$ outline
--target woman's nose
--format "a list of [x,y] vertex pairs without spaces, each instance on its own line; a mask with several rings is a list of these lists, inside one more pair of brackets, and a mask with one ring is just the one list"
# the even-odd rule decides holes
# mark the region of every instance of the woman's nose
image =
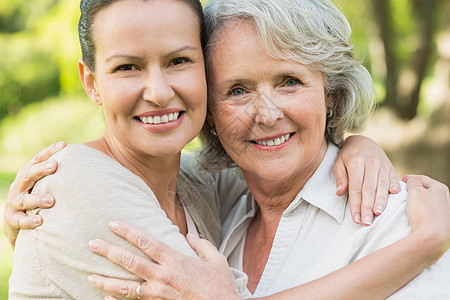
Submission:
[[273,126],[276,122],[278,120],[284,117],[284,114],[281,108],[277,104],[277,100],[271,94],[261,93],[255,100],[253,104],[255,107],[255,122],[267,126]]
[[174,98],[175,93],[166,75],[163,71],[157,68],[150,70],[150,71],[145,81],[143,93],[142,98],[146,101],[151,102],[158,106],[164,106]]

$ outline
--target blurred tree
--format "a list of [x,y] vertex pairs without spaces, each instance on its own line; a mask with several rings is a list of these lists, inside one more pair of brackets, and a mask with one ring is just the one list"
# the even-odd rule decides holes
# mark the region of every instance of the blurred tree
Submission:
[[[438,0],[427,0],[395,1],[396,6],[391,0],[371,0],[375,24],[380,38],[383,44],[385,65],[386,65],[385,80],[385,84],[386,92],[383,104],[389,106],[403,119],[412,119],[417,115],[417,111],[422,83],[427,71],[430,66],[430,61],[434,48],[433,38],[437,28],[437,22]],[[398,17],[397,13],[401,10],[410,9],[412,19],[407,22],[411,25],[406,39],[400,37],[398,29],[394,20],[394,16]],[[402,62],[398,49],[400,39],[407,43],[407,45],[410,49],[410,56],[406,58],[406,62]],[[399,2],[404,2],[401,7],[397,6]]]

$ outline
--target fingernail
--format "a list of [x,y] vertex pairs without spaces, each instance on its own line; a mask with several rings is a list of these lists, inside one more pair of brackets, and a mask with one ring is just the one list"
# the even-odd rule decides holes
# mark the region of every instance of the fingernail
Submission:
[[92,275],[88,276],[88,278],[89,282],[93,285],[96,285],[97,281],[97,278],[95,276]]
[[199,235],[197,234],[188,233],[187,236],[194,238],[199,238]]
[[378,205],[377,205],[376,209],[376,213],[381,214],[383,212],[384,208],[384,206],[380,204]]
[[93,240],[91,240],[90,242],[89,240],[89,245],[90,249],[94,250],[98,250],[99,247],[99,243],[97,241]]
[[45,168],[49,171],[53,170],[55,166],[55,162],[53,161],[49,161],[45,164]]
[[364,224],[367,225],[371,225],[372,223],[372,218],[370,216],[366,216],[365,218],[364,216]]
[[59,142],[55,144],[55,148],[59,148],[63,147],[64,143],[65,142]]
[[38,216],[34,216],[32,220],[33,224],[35,225],[39,225],[41,222],[41,218]]
[[109,223],[111,229],[116,230],[118,230],[120,228],[120,224],[118,222],[114,221],[112,221],[111,223],[110,221],[110,225]]
[[393,187],[392,185],[392,189],[391,187],[392,191],[397,192],[401,191],[400,190],[399,186],[395,185]]
[[52,204],[53,202],[53,198],[50,196],[44,196],[42,200],[44,204]]
[[361,220],[361,215],[358,213],[356,213],[354,217],[356,223],[360,224]]

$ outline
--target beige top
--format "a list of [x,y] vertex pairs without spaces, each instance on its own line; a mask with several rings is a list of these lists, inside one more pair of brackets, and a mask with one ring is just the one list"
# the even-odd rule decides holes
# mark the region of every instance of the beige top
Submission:
[[[44,210],[37,209],[31,213],[43,215],[44,222],[42,226],[34,230],[21,230],[17,240],[9,293],[10,299],[53,298],[62,299],[103,299],[107,293],[93,287],[87,280],[88,275],[95,273],[107,276],[135,280],[140,279],[127,271],[102,257],[94,254],[89,250],[88,242],[93,239],[102,238],[143,256],[140,251],[112,233],[107,225],[111,220],[120,219],[145,230],[151,235],[187,255],[196,255],[178,229],[167,217],[153,193],[144,181],[110,157],[92,148],[82,145],[69,145],[66,149],[54,155],[54,159],[59,163],[57,172],[40,180],[33,189],[33,193],[52,193],[57,200],[53,208]],[[210,175],[200,172],[187,176],[189,169],[195,167],[195,161],[189,157],[184,159],[185,167],[181,170],[178,191],[201,236],[209,239],[217,244],[221,239],[218,192],[225,189],[219,183],[228,182],[219,173]],[[239,185],[228,193],[235,197],[246,188]]]

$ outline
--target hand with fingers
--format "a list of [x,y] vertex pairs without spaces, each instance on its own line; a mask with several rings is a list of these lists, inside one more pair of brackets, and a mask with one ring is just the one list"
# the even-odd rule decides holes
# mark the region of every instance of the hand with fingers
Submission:
[[403,177],[403,181],[407,183],[408,196],[407,203],[407,211],[408,217],[412,230],[412,234],[417,234],[425,239],[424,246],[431,247],[437,250],[431,260],[430,265],[438,260],[450,247],[450,199],[449,188],[445,185],[435,180],[423,175],[407,175]]
[[356,135],[347,138],[336,160],[333,170],[337,185],[337,195],[342,196],[348,191],[350,208],[353,220],[359,224],[372,225],[374,215],[380,215],[386,206],[389,193],[395,194],[400,191],[399,179],[397,174],[389,159],[379,145],[367,137]]
[[41,216],[37,215],[30,216],[26,214],[26,209],[43,208],[48,208],[53,206],[54,200],[52,195],[38,195],[30,194],[32,188],[38,180],[47,175],[54,173],[57,168],[57,163],[49,159],[52,155],[61,150],[67,145],[63,142],[58,142],[44,149],[34,156],[28,164],[19,170],[13,183],[11,184],[4,210],[4,232],[13,249],[14,249],[17,236],[20,228],[31,229],[35,228],[41,225],[43,221]]
[[[95,253],[103,256],[133,273],[146,281],[142,282],[130,281],[96,275],[89,276],[90,282],[96,287],[111,293],[133,299],[235,299],[241,299],[238,295],[226,258],[208,241],[188,235],[187,240],[200,257],[191,257],[180,253],[142,231],[124,222],[114,221],[110,225],[112,231],[117,235],[124,238],[144,252],[149,258],[146,258],[136,255],[124,249],[101,240],[92,240],[89,245],[91,250]],[[110,299],[117,299],[111,295]]]

